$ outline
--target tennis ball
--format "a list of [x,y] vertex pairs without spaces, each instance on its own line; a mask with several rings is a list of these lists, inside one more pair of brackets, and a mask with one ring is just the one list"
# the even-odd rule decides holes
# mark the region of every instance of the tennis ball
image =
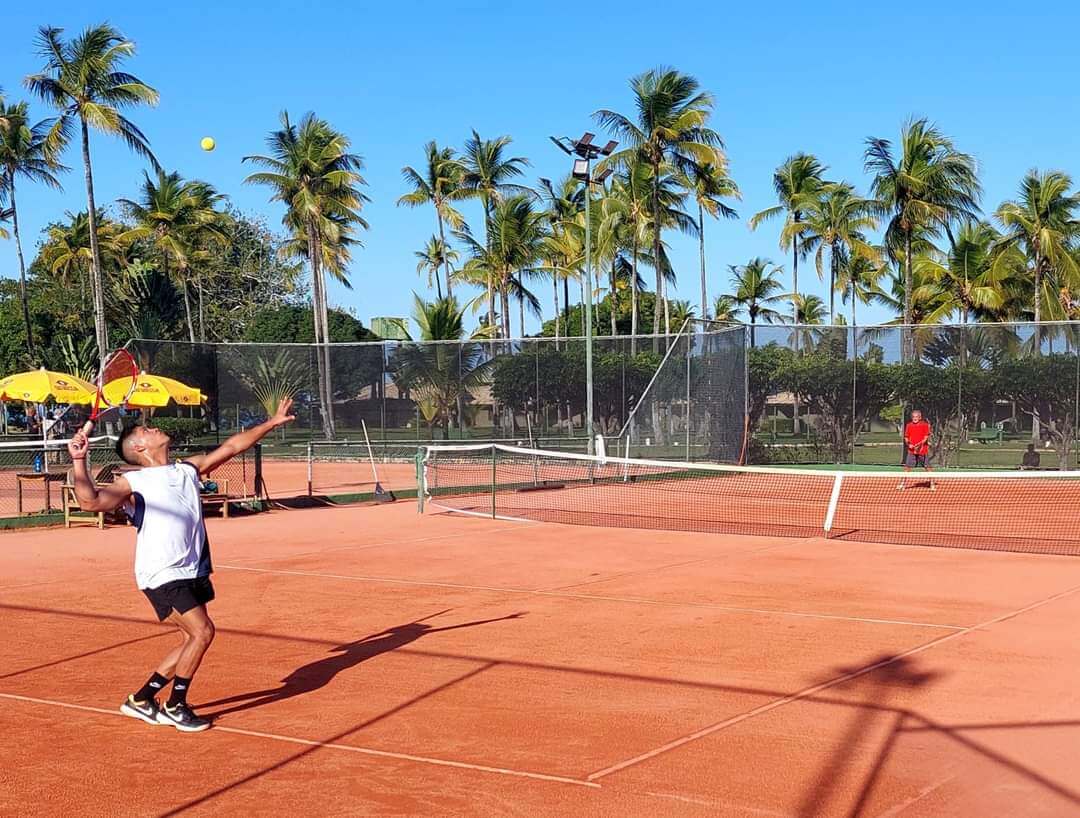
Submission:
[[204,151],[213,151],[216,145],[216,143],[214,139],[210,137],[205,137],[200,141],[201,146]]

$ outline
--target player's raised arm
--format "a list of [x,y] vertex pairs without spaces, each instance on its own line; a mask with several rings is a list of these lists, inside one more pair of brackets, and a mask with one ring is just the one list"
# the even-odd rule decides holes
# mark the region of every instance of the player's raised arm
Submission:
[[295,416],[291,413],[292,399],[285,399],[279,403],[277,410],[273,416],[263,423],[230,437],[215,449],[208,453],[187,458],[187,462],[191,463],[203,474],[208,473],[237,455],[255,446],[259,441],[273,430],[294,420]]
[[89,440],[83,432],[79,430],[69,442],[67,447],[73,463],[74,491],[82,510],[89,512],[105,512],[114,510],[124,503],[131,494],[131,488],[127,480],[120,475],[111,483],[98,488],[88,470],[87,459],[89,448]]

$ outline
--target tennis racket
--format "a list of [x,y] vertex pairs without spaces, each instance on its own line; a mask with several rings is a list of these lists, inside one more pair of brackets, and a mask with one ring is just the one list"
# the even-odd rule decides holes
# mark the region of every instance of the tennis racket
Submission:
[[88,437],[96,424],[104,419],[109,419],[125,405],[136,387],[139,372],[137,363],[131,354],[125,350],[116,350],[103,361],[98,376],[95,381],[96,393],[91,413],[82,430]]

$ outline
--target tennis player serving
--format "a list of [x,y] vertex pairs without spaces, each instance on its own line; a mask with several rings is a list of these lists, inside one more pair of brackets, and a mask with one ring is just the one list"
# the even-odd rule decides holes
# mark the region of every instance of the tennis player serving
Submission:
[[[86,466],[89,444],[85,430],[75,435],[67,446],[73,461],[74,489],[83,511],[109,511],[123,506],[137,529],[134,569],[137,584],[151,603],[158,620],[176,626],[182,643],[164,657],[146,683],[120,706],[121,713],[148,723],[169,725],[188,733],[207,729],[211,722],[196,715],[186,701],[191,682],[216,632],[205,607],[215,596],[210,577],[212,567],[200,496],[200,477],[247,450],[273,430],[293,420],[291,400],[283,400],[274,415],[264,423],[230,437],[214,451],[170,463],[170,438],[162,430],[138,425],[122,432],[116,448],[123,461],[141,468],[118,477],[113,483],[96,486]],[[172,689],[167,701],[160,705],[156,697],[172,680]]]
[[[911,414],[911,418],[904,428],[905,458],[903,466],[905,474],[897,487],[899,491],[906,488],[906,473],[910,472],[912,468],[921,468],[928,472],[933,472],[928,463],[929,449],[929,444],[932,432],[931,425],[924,418],[921,410],[914,409]],[[932,475],[929,482],[931,492],[937,490]]]

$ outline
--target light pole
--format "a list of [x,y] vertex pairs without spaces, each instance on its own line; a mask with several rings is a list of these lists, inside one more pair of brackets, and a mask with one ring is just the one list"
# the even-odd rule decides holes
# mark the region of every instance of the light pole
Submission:
[[603,147],[592,144],[595,134],[586,131],[580,139],[572,140],[567,137],[550,137],[551,141],[567,154],[576,157],[573,162],[572,177],[585,182],[585,231],[586,237],[585,260],[585,302],[584,307],[586,371],[586,412],[587,450],[590,455],[594,454],[593,364],[592,291],[591,225],[590,208],[592,184],[602,184],[611,175],[611,167],[605,168],[595,179],[591,175],[591,161],[599,157],[610,155],[618,143],[611,139]]

